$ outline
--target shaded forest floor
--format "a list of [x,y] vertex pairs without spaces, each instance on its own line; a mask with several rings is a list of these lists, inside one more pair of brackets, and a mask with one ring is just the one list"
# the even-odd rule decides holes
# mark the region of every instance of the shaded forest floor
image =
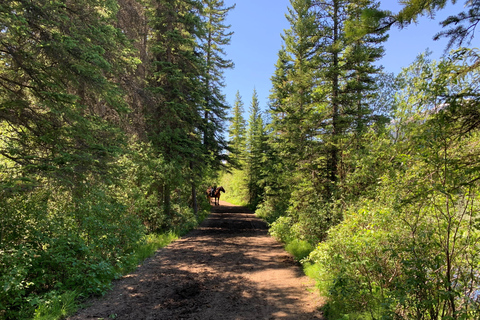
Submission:
[[313,281],[303,275],[300,267],[276,240],[268,236],[266,224],[246,209],[221,201],[219,206],[212,208],[212,214],[197,228],[181,239],[160,250],[133,273],[115,281],[113,290],[104,297],[90,301],[88,308],[81,310],[69,320],[88,319],[202,319],[234,319],[238,320],[251,319],[323,319],[317,307],[321,305],[321,299],[315,291]]

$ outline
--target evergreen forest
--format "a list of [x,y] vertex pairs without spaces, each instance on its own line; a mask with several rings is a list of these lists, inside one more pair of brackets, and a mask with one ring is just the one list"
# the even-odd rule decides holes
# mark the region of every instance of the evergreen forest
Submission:
[[225,53],[233,33],[225,18],[236,6],[227,6],[223,0],[15,0],[0,1],[0,319],[61,319],[74,311],[79,300],[106,294],[113,280],[131,271],[158,248],[194,228],[211,210],[204,191],[211,185],[224,185],[226,201],[248,206],[269,224],[269,233],[285,245],[316,283],[326,302],[323,311],[327,319],[480,319],[480,50],[474,47],[476,27],[480,20],[480,0],[465,0],[464,11],[454,13],[440,24],[435,38],[449,39],[443,58],[434,61],[427,50],[397,75],[385,73],[379,63],[390,30],[414,24],[420,16],[431,16],[457,0],[403,0],[400,12],[381,11],[379,0],[291,0],[286,16],[290,27],[283,32],[266,113],[262,109],[255,89],[246,105],[239,91],[231,106],[226,100],[224,72],[235,66]]

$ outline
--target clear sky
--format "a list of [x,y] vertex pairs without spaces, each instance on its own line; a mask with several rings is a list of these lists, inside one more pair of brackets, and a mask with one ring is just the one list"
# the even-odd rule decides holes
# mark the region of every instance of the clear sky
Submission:
[[[227,57],[235,62],[235,69],[225,71],[225,79],[226,87],[224,91],[228,103],[232,106],[235,100],[235,95],[238,89],[244,103],[245,112],[248,112],[250,105],[254,87],[257,91],[261,109],[266,110],[271,87],[270,78],[273,74],[278,52],[282,44],[281,35],[284,29],[288,29],[289,25],[285,17],[290,0],[225,0],[225,5],[230,6],[236,3],[236,8],[230,11],[226,22],[232,26],[230,30],[234,32],[230,45],[226,47]],[[388,41],[384,45],[386,52],[380,63],[386,72],[392,72],[396,74],[415,60],[416,56],[429,48],[433,53],[432,58],[437,59],[442,55],[448,40],[432,41],[433,36],[441,30],[439,23],[448,16],[459,13],[463,10],[464,0],[459,0],[456,5],[450,5],[437,13],[435,20],[424,17],[420,18],[417,25],[413,25],[401,30],[394,28],[389,32],[390,36]],[[381,0],[381,8],[394,12],[398,12],[400,7],[397,0]],[[473,46],[478,46],[474,40]]]

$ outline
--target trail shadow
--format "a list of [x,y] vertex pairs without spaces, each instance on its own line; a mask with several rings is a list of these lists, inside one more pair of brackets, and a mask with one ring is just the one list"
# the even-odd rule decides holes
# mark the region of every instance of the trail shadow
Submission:
[[181,239],[160,250],[134,273],[117,281],[113,290],[102,299],[95,301],[90,308],[80,311],[72,320],[95,318],[107,318],[114,315],[116,319],[134,320],[143,319],[234,319],[238,320],[255,319],[319,319],[322,315],[313,307],[306,311],[299,298],[302,294],[302,288],[282,284],[270,284],[262,282],[262,277],[270,277],[274,274],[285,275],[287,271],[294,273],[294,277],[302,277],[301,269],[283,249],[282,245],[268,237],[266,224],[242,207],[222,205],[214,208],[211,215],[197,228]]

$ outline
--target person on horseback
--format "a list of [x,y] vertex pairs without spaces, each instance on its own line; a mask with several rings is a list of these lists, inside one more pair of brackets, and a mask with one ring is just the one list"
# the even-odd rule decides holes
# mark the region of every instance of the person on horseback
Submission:
[[211,197],[214,197],[215,196],[216,188],[218,187],[214,186],[213,186],[211,190]]

